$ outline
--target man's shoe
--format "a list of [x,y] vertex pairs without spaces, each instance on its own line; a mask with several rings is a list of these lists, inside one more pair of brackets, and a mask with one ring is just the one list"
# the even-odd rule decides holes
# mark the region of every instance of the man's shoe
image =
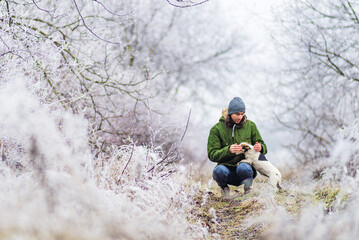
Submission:
[[244,194],[248,194],[250,192],[251,188],[251,186],[244,186]]
[[254,179],[246,179],[243,181],[244,187],[244,194],[246,194],[250,192],[253,180]]
[[227,186],[223,188],[222,189],[221,191],[222,197],[227,198],[231,197],[230,196],[230,188]]

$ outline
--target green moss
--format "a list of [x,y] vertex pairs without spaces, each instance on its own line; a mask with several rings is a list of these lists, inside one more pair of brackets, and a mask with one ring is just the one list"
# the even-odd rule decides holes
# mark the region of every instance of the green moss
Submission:
[[[317,202],[322,202],[326,205],[325,206],[327,212],[331,212],[335,210],[335,205],[343,205],[349,199],[350,195],[351,194],[341,192],[341,188],[337,186],[327,185],[325,186],[320,188],[316,188],[314,191],[314,200],[319,201]],[[340,198],[338,197],[341,196]]]
[[277,204],[285,207],[287,211],[293,215],[294,216],[298,216],[303,208],[314,201],[312,199],[312,194],[308,194],[303,192],[292,192],[290,193],[284,190],[280,190],[275,196],[275,199]]

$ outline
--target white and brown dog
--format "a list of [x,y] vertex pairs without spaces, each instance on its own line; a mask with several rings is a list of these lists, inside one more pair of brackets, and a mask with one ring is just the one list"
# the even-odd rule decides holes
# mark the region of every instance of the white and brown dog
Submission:
[[281,187],[280,184],[281,178],[281,174],[277,168],[271,163],[267,160],[259,160],[260,152],[255,151],[252,145],[246,142],[243,142],[239,144],[242,146],[242,151],[241,149],[240,153],[244,153],[245,157],[244,163],[245,162],[251,164],[259,173],[269,178],[270,183],[273,187],[277,187],[280,191]]

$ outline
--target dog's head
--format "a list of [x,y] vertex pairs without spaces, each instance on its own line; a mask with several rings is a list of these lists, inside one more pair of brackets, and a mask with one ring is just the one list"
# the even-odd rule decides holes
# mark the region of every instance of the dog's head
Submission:
[[240,153],[244,153],[251,149],[253,149],[253,146],[250,144],[246,142],[241,142],[243,143],[238,144],[242,146],[242,151],[241,149]]

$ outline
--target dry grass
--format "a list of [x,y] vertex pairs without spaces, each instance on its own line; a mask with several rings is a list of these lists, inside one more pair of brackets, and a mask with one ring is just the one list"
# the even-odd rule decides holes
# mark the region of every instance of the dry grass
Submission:
[[[207,227],[209,231],[209,239],[266,239],[266,232],[271,226],[267,223],[276,212],[278,208],[283,208],[290,215],[293,220],[300,216],[303,210],[308,207],[323,204],[329,209],[333,208],[337,202],[337,197],[340,190],[337,186],[325,186],[318,184],[313,190],[301,188],[294,184],[292,180],[285,181],[281,184],[285,187],[281,191],[269,190],[269,185],[266,178],[259,176],[254,182],[252,191],[248,194],[244,194],[243,187],[235,187],[231,186],[231,194],[236,196],[230,199],[222,198],[219,187],[213,182],[208,186],[203,186],[203,188],[196,197],[196,204],[191,213],[199,218],[203,225]],[[344,194],[345,197],[339,198],[342,202],[347,200],[349,196]]]

